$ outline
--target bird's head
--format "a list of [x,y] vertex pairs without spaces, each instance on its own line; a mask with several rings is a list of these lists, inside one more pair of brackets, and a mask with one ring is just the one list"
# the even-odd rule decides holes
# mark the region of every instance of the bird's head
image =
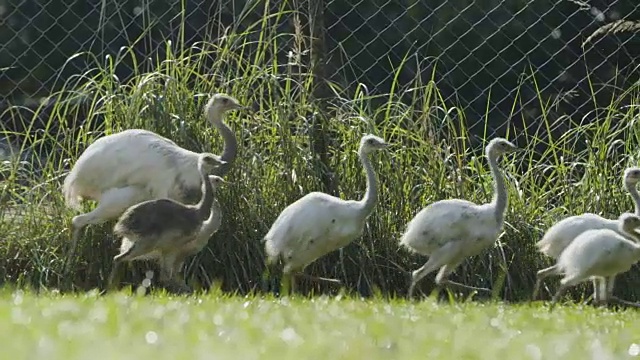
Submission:
[[215,175],[209,175],[209,180],[213,188],[218,188],[223,185],[229,183],[222,178],[222,177]]
[[638,183],[639,180],[640,182],[640,168],[636,167],[630,167],[625,170],[624,175],[624,181],[625,183],[634,185]]
[[226,164],[226,161],[223,160],[217,155],[209,153],[202,153],[198,160],[198,167],[202,169],[206,173],[210,173],[214,171],[218,166]]
[[239,101],[233,97],[226,94],[217,93],[210,98],[205,106],[205,114],[210,120],[214,119],[220,119],[222,114],[228,111],[245,109],[245,107],[239,103]]
[[623,231],[637,236],[640,235],[636,230],[640,227],[640,217],[632,213],[624,213],[619,216],[618,221],[618,228]]
[[491,140],[487,146],[485,150],[488,157],[493,157],[495,158],[501,155],[510,153],[522,150],[516,146],[512,143],[504,138],[499,137]]
[[366,153],[376,150],[385,149],[390,145],[385,142],[383,138],[373,135],[369,134],[362,137],[360,144],[360,150]]

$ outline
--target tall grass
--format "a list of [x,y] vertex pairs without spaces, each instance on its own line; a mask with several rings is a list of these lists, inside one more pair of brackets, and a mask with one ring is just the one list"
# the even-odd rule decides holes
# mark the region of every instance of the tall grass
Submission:
[[[364,86],[346,89],[331,82],[332,98],[323,100],[313,97],[317,81],[307,70],[304,46],[309,41],[298,32],[289,35],[275,31],[281,13],[275,13],[244,29],[231,31],[216,41],[190,45],[166,43],[165,56],[146,64],[137,64],[132,48],[101,60],[88,53],[76,54],[95,64],[91,70],[67,79],[61,91],[51,96],[55,101],[45,131],[26,131],[18,135],[21,149],[39,155],[38,172],[23,169],[24,162],[5,162],[0,221],[0,274],[4,281],[30,287],[62,287],[66,280],[61,278],[69,236],[68,226],[73,213],[65,207],[60,187],[64,175],[83,150],[98,137],[130,128],[146,128],[168,137],[193,151],[221,151],[221,139],[201,116],[207,93],[227,92],[254,109],[254,114],[232,114],[227,117],[240,142],[239,158],[228,178],[232,183],[218,194],[224,214],[224,224],[205,249],[188,264],[187,273],[193,283],[218,284],[225,290],[244,293],[261,288],[264,269],[262,238],[282,208],[309,191],[321,190],[346,198],[360,198],[364,193],[365,177],[355,151],[362,134],[375,133],[395,145],[389,153],[375,154],[374,163],[381,183],[379,204],[370,218],[363,237],[339,252],[332,253],[309,266],[307,272],[342,278],[347,288],[365,296],[373,293],[404,294],[409,284],[409,273],[427,260],[398,248],[397,242],[407,222],[424,206],[442,198],[458,197],[482,203],[491,200],[492,180],[482,153],[484,144],[494,135],[487,132],[479,142],[468,132],[463,111],[442,99],[434,79],[425,84],[418,80],[409,86],[395,86],[390,94],[368,94]],[[547,227],[564,216],[590,211],[612,218],[632,209],[631,201],[620,185],[624,167],[638,164],[638,106],[625,106],[615,98],[606,108],[598,108],[590,123],[582,119],[560,118],[571,129],[560,137],[545,136],[556,124],[549,115],[552,106],[539,94],[541,115],[534,127],[542,130],[503,134],[527,149],[526,155],[501,160],[508,178],[510,199],[504,234],[497,247],[463,263],[452,278],[478,286],[498,287],[501,297],[515,301],[529,296],[537,270],[550,262],[536,253],[534,245]],[[71,280],[76,290],[103,286],[117,247],[109,225],[87,227]],[[630,284],[634,279],[633,271],[620,277],[616,289],[625,296],[640,295]],[[133,63],[138,70],[130,79],[118,79],[118,68]],[[81,127],[70,120],[85,106],[87,118]],[[640,93],[635,87],[621,97],[640,104]],[[418,286],[426,292],[433,286],[430,276]],[[284,45],[295,44],[290,56],[282,56]],[[326,143],[328,153],[318,153],[317,141]],[[508,275],[501,267],[501,257],[508,262]],[[139,273],[129,274],[132,281],[140,280]]]

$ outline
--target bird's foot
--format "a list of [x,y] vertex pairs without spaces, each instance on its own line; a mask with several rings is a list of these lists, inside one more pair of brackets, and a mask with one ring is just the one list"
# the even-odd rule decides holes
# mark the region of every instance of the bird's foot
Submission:
[[488,293],[492,293],[492,290],[488,288],[476,287],[459,283],[450,280],[446,280],[446,281],[441,282],[440,286],[441,285],[447,286],[451,288],[452,287],[480,292]]
[[170,292],[177,295],[189,295],[193,293],[193,289],[192,289],[185,283],[178,281],[171,281],[166,284],[165,289]]
[[301,274],[296,274],[296,276],[304,278],[315,281],[318,281],[330,283],[338,285],[341,285],[342,283],[340,280],[331,278],[318,277],[300,273]]
[[611,296],[610,299],[609,299],[611,303],[623,306],[636,308],[640,308],[640,303],[632,302],[621,299],[615,296]]

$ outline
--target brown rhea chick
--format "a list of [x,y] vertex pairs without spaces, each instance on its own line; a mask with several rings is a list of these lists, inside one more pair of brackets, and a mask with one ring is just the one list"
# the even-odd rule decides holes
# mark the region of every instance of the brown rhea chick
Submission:
[[171,199],[166,198],[146,201],[132,206],[123,213],[114,227],[114,233],[122,239],[120,253],[114,257],[114,265],[109,280],[109,288],[116,287],[123,263],[135,260],[150,259],[160,259],[160,282],[169,287],[176,287],[176,292],[190,292],[181,282],[175,280],[177,274],[174,273],[176,259],[182,247],[191,242],[197,237],[205,221],[209,218],[214,201],[214,189],[224,181],[221,177],[208,175],[209,169],[224,164],[220,157],[212,154],[204,153],[198,158],[198,167],[202,180],[203,196],[196,205],[187,205]]

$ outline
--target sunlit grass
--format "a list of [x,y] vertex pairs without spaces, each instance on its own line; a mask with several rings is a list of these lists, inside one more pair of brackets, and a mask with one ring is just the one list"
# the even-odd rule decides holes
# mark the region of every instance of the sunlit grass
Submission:
[[157,295],[142,297],[119,294],[101,297],[91,293],[77,296],[34,295],[22,292],[5,292],[0,303],[0,330],[4,354],[11,358],[84,359],[259,359],[500,359],[621,359],[638,350],[640,327],[640,314],[635,311],[616,311],[585,306],[559,306],[550,314],[546,306],[506,305],[495,303],[466,303],[453,305],[428,300],[413,303],[402,300],[390,300],[317,297],[313,299],[226,296],[218,293],[186,298]]

